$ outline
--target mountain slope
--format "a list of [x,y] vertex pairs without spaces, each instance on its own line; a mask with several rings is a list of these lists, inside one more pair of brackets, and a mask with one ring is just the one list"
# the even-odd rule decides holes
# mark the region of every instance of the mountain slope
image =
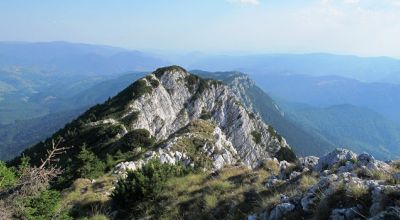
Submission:
[[[128,71],[149,71],[154,69],[159,66],[168,64],[168,62],[146,53],[107,46],[60,42],[27,43],[19,42],[0,42],[0,124],[7,124],[12,123],[16,120],[25,120],[40,117],[60,111],[65,111],[73,103],[64,103],[65,99],[75,96],[84,90],[102,81],[112,79],[119,75]],[[74,106],[72,109],[78,108],[78,106]]]
[[[0,160],[9,160],[19,155],[22,151],[38,142],[46,139],[73,119],[77,117],[91,106],[105,101],[110,97],[115,96],[120,91],[127,87],[130,83],[144,76],[144,73],[130,73],[121,76],[114,79],[110,79],[99,82],[83,91],[78,90],[76,95],[71,95],[73,97],[56,99],[44,104],[37,109],[42,110],[46,109],[46,112],[50,111],[50,113],[41,117],[37,117],[25,120],[21,120],[25,117],[17,117],[21,119],[10,124],[0,125]],[[32,110],[28,110],[23,106],[29,117],[33,117]],[[15,111],[10,111],[10,114],[16,115]],[[76,86],[71,86],[72,88],[76,88]],[[79,108],[79,110],[73,109],[74,108]],[[82,84],[87,85],[87,83],[83,83]],[[41,98],[37,100],[40,102]],[[14,117],[8,117],[9,119]]]
[[[92,151],[101,159],[106,159],[107,155],[115,155],[119,152],[139,160],[148,158],[149,156],[162,159],[168,156],[179,154],[189,155],[190,161],[197,165],[204,159],[204,154],[213,161],[213,167],[217,168],[219,164],[223,164],[235,161],[226,159],[230,155],[239,158],[245,165],[256,168],[263,159],[275,156],[281,159],[291,159],[292,153],[284,138],[277,134],[273,128],[265,124],[253,114],[244,108],[227,86],[215,80],[206,80],[190,74],[180,67],[173,66],[159,69],[134,83],[114,97],[102,104],[93,107],[77,119],[55,134],[53,138],[61,137],[65,139],[64,145],[73,147],[63,156],[60,164],[67,169],[60,183],[67,183],[78,177],[75,170],[79,169],[79,164],[71,163],[83,147]],[[219,137],[213,142],[209,142],[203,137],[198,140],[195,135],[189,132],[185,144],[181,145],[176,141],[171,140],[171,138],[183,139],[182,135],[186,134],[185,129],[196,123],[210,128],[208,134],[213,134]],[[24,154],[31,157],[33,163],[39,162],[45,153],[50,143],[50,139],[44,143],[40,143],[32,148],[26,150]],[[221,144],[222,148],[213,146],[222,142],[227,144]],[[184,163],[187,157],[180,157]]]
[[321,134],[337,146],[344,146],[358,152],[367,152],[381,159],[395,159],[400,157],[400,126],[385,118],[379,114],[371,110],[350,105],[339,105],[322,108],[318,108],[305,105],[297,106],[289,103],[281,105],[286,111],[289,117],[309,131]]
[[12,159],[20,154],[24,150],[29,147],[45,139],[51,135],[62,127],[68,122],[72,120],[81,114],[86,109],[77,109],[64,112],[56,113],[37,118],[26,120],[17,121],[11,124],[5,125],[0,125],[0,160],[6,161]]
[[304,129],[300,126],[290,120],[271,97],[259,88],[253,80],[251,80],[249,76],[239,72],[212,72],[198,71],[199,70],[193,72],[203,77],[220,80],[227,84],[245,106],[260,115],[264,122],[271,125],[281,134],[285,137],[291,147],[292,146],[299,155],[322,155],[335,148],[334,147],[333,143],[317,133],[311,133]]
[[263,76],[253,76],[259,85],[266,91],[274,97],[279,97],[291,102],[303,103],[320,107],[327,107],[332,105],[349,104],[371,109],[390,119],[394,120],[400,124],[400,114],[397,113],[400,111],[400,85],[389,83],[367,83],[348,78],[335,76],[326,76],[316,77],[304,75],[288,74],[271,74]]

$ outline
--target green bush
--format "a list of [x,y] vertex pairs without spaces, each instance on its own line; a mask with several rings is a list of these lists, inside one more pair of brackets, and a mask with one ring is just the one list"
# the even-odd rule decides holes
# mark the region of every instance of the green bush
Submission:
[[53,219],[55,216],[60,200],[61,197],[59,192],[58,191],[50,190],[46,190],[41,192],[40,193],[40,194],[36,196],[24,198],[23,201],[24,208],[23,209],[23,214],[25,219],[31,220],[42,220]]
[[293,150],[287,147],[281,147],[279,151],[276,154],[276,158],[280,161],[286,160],[288,162],[293,162],[297,161],[297,157]]
[[77,162],[79,165],[79,167],[77,171],[80,177],[87,178],[92,178],[90,179],[96,178],[100,176],[104,173],[105,167],[105,163],[99,160],[99,159],[93,152],[89,150],[84,146],[77,157]]
[[124,146],[124,150],[131,150],[139,147],[148,148],[152,147],[153,146],[155,142],[155,138],[151,136],[150,132],[148,130],[144,129],[138,129],[131,131],[124,135],[124,136],[121,140]]
[[171,66],[170,66],[159,68],[155,71],[153,73],[156,77],[160,79],[166,72],[171,71],[181,71],[186,72],[186,70],[179,66],[175,65]]
[[145,78],[149,81],[153,88],[157,88],[159,85],[160,84],[159,81],[153,78],[150,76],[150,75]]
[[200,116],[200,119],[205,120],[210,120],[212,118],[212,114],[204,109],[203,109]]
[[260,144],[261,142],[261,133],[257,131],[252,131],[251,133],[253,137],[253,141],[257,144]]
[[16,179],[14,171],[7,167],[5,163],[2,161],[0,161],[0,189],[2,189],[6,187],[12,186],[16,181]]
[[184,166],[180,165],[161,164],[158,160],[151,160],[139,170],[129,173],[126,179],[119,180],[111,196],[114,208],[122,213],[136,213],[141,212],[139,205],[143,202],[150,201],[154,201],[158,198],[165,186],[166,182],[169,178],[186,174],[188,171]]
[[130,126],[135,122],[136,122],[139,116],[140,112],[136,111],[133,112],[129,115],[125,116],[122,120],[122,122],[125,126],[129,127]]
[[193,93],[196,85],[199,80],[199,77],[195,75],[189,74],[191,75],[189,75],[185,78],[186,84],[187,89],[188,87],[189,92]]

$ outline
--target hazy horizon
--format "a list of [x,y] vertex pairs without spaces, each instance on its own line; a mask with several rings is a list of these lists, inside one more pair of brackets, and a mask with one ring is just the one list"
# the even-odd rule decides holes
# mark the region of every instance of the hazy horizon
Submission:
[[395,56],[377,55],[363,55],[329,52],[322,51],[298,52],[271,52],[267,51],[263,52],[239,51],[222,51],[212,52],[196,50],[189,50],[185,51],[171,50],[149,49],[143,49],[131,48],[113,45],[105,44],[101,44],[86,42],[78,42],[62,40],[54,40],[50,41],[0,41],[0,43],[9,44],[39,44],[60,43],[95,46],[112,48],[129,51],[134,51],[146,53],[152,55],[164,57],[165,56],[184,56],[190,54],[208,56],[224,56],[229,57],[252,56],[275,55],[319,55],[327,55],[344,56],[364,58],[386,58],[400,60],[400,56],[396,57]]
[[21,41],[38,42],[61,41],[106,45],[143,51],[177,53],[199,52],[209,54],[289,54],[327,53],[343,55],[400,57],[400,25],[400,2],[396,0],[373,1],[369,0],[319,0],[303,1],[245,0],[191,1],[173,0],[168,2],[159,0],[142,2],[136,1],[120,1],[116,4],[111,2],[93,0],[82,2],[75,1],[55,2],[48,0],[32,2],[18,0],[0,3],[0,27],[3,31],[0,37],[0,41]]

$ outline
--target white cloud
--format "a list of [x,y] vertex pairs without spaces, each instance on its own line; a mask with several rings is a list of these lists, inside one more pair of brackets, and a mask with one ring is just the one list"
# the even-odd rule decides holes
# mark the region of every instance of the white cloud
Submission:
[[260,4],[260,0],[228,0],[228,2],[235,3],[237,3],[247,5],[256,5]]
[[342,1],[346,4],[356,4],[360,3],[360,0],[344,0]]

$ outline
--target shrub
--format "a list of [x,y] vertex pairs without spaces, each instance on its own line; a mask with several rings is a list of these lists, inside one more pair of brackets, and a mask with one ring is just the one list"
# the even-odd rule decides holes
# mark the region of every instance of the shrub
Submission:
[[160,79],[166,72],[171,71],[181,71],[186,72],[186,70],[179,66],[175,65],[171,66],[170,66],[159,68],[155,71],[153,73],[156,77]]
[[164,188],[167,180],[172,177],[176,176],[180,176],[187,173],[187,169],[180,165],[161,164],[158,160],[151,160],[139,170],[129,173],[126,179],[119,180],[111,196],[113,202],[114,208],[118,210],[122,213],[127,212],[140,212],[140,203],[147,201],[152,201],[156,200]]
[[128,127],[135,122],[136,122],[139,116],[140,112],[136,111],[135,111],[130,114],[126,116],[122,119],[122,123],[126,126],[128,126]]
[[314,176],[307,175],[303,175],[299,181],[299,186],[300,190],[304,192],[308,190],[311,186],[315,185],[318,181]]
[[77,171],[80,177],[87,178],[96,178],[100,176],[104,173],[105,168],[105,164],[91,151],[89,150],[84,146],[77,157],[77,162],[79,166],[78,170]]
[[280,165],[271,159],[267,159],[269,160],[263,160],[261,166],[261,168],[267,171],[271,174],[274,175],[278,175],[280,170],[279,166]]
[[12,186],[16,181],[15,173],[9,168],[6,165],[3,161],[0,161],[0,189],[2,189],[6,187]]
[[205,120],[210,120],[212,117],[211,113],[207,111],[204,109],[203,109],[201,113],[200,119]]
[[155,79],[153,79],[150,75],[145,78],[149,81],[153,88],[157,88],[159,85],[159,81]]
[[357,213],[357,217],[367,216],[369,211],[368,207],[372,206],[371,205],[371,197],[367,187],[359,185],[356,183],[344,184],[342,181],[333,187],[333,191],[327,194],[322,196],[321,200],[316,210],[315,217],[317,219],[328,219],[330,214],[333,209],[338,208],[346,208],[353,207],[359,203],[363,208]]
[[137,129],[127,133],[122,139],[121,141],[123,142],[124,148],[123,150],[130,150],[141,147],[145,148],[149,148],[153,146],[155,142],[155,138],[151,136],[150,132],[148,130],[144,129]]
[[212,194],[213,195],[205,195],[204,198],[204,202],[206,207],[210,209],[214,208],[214,206],[215,208],[218,202],[218,199],[216,195]]
[[252,131],[251,134],[253,136],[253,140],[256,144],[260,144],[261,142],[261,133],[257,131]]
[[23,202],[22,202],[24,206],[23,210],[23,214],[24,218],[28,219],[37,220],[44,219],[42,220],[51,219],[55,216],[58,205],[60,201],[60,194],[58,191],[50,190],[46,190],[41,192],[40,193],[40,194],[36,196],[23,198]]
[[297,159],[296,155],[293,151],[293,150],[287,147],[281,147],[279,151],[276,154],[277,159],[280,161],[287,160],[285,161],[291,162],[295,162]]
[[185,78],[186,84],[187,89],[188,87],[189,92],[193,93],[196,85],[199,80],[199,77],[195,75],[189,74],[191,75],[189,75]]

